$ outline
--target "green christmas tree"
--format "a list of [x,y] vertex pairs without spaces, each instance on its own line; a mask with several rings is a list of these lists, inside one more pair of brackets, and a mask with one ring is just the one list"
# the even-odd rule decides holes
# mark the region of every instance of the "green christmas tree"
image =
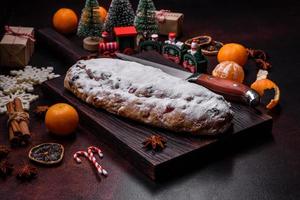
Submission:
[[132,26],[134,23],[134,19],[135,15],[129,0],[112,0],[105,23],[104,28],[107,32],[112,32],[113,27]]
[[154,4],[152,0],[140,0],[138,6],[134,23],[139,33],[145,33],[148,35],[159,32],[158,31],[158,25],[155,18],[155,11],[156,9]]
[[98,11],[99,7],[98,1],[96,0],[86,0],[85,6],[82,11],[81,18],[78,26],[77,35],[80,37],[87,37],[89,36],[94,37],[98,37],[101,35],[102,29],[102,22],[100,18],[100,15]]

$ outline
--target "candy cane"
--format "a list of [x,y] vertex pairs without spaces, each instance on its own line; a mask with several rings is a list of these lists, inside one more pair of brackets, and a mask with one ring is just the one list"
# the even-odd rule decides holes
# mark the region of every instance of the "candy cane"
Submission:
[[73,157],[76,161],[77,163],[81,163],[82,162],[80,158],[79,157],[79,156],[83,156],[87,158],[89,158],[89,156],[87,152],[83,151],[77,151],[73,156]]
[[88,152],[84,151],[77,151],[73,156],[73,157],[77,163],[81,163],[82,162],[79,156],[83,156],[89,159],[89,161],[93,163],[93,164],[96,168],[98,172],[99,173],[105,175],[103,176],[107,176],[108,174],[108,173],[97,161],[93,154],[93,152],[97,152],[97,153],[101,159],[103,156],[102,152],[99,148],[92,146],[88,148]]
[[103,168],[102,167],[96,160],[96,158],[92,155],[94,154],[90,154],[89,157],[90,161],[93,163],[96,168],[98,172],[98,173],[102,174],[106,176],[108,175],[108,172]]
[[94,152],[98,153],[99,157],[102,158],[103,158],[103,155],[101,149],[99,149],[99,148],[94,146],[90,146],[89,148],[88,146],[88,153],[91,153],[89,152],[94,153]]
[[100,174],[102,174],[106,176],[108,175],[108,172],[97,162],[95,157],[93,156],[93,152],[97,152],[100,158],[104,157],[103,156],[102,152],[99,148],[92,146],[91,145],[88,149],[89,158],[90,160],[94,165]]

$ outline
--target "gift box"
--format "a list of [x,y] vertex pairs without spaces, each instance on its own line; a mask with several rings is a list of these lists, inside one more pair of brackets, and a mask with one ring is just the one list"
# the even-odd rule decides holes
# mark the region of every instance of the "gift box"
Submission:
[[177,33],[176,34],[177,36],[181,35],[184,16],[182,13],[171,12],[167,10],[162,10],[158,11],[155,11],[156,19],[158,24],[159,32],[160,35],[167,35],[171,32]]
[[0,43],[0,66],[21,67],[26,66],[29,62],[34,50],[34,29],[30,27],[20,27],[6,26],[5,29],[5,33]]

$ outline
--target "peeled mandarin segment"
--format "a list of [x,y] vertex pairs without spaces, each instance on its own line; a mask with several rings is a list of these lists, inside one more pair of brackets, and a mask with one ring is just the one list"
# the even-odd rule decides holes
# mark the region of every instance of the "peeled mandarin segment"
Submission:
[[265,90],[270,89],[274,89],[275,93],[274,97],[266,106],[267,109],[271,109],[275,107],[279,102],[280,96],[280,90],[278,86],[272,81],[268,79],[262,79],[254,82],[251,86],[251,88],[258,92],[260,96],[263,96],[265,91]]
[[226,79],[233,80],[242,83],[244,79],[244,71],[242,67],[236,63],[232,61],[223,61],[216,66],[212,73],[213,76]]

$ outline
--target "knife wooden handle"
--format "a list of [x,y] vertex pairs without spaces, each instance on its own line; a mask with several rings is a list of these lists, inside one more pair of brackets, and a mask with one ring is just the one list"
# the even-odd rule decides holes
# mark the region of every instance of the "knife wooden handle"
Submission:
[[251,106],[256,106],[260,103],[260,98],[258,94],[253,90],[247,86],[238,82],[220,78],[205,74],[200,74],[195,82],[219,94],[223,95],[226,99],[230,100],[243,102],[248,104]]

